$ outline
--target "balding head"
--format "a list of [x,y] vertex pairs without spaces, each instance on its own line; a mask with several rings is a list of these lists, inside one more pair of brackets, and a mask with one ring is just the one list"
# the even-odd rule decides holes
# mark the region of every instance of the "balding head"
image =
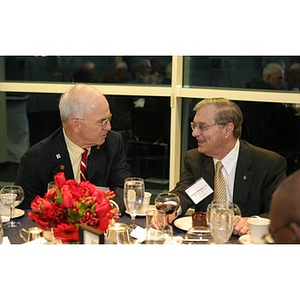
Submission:
[[263,81],[270,85],[271,86],[275,89],[281,89],[283,85],[284,74],[284,70],[282,66],[280,64],[274,63],[268,63],[263,70],[262,77]]
[[[295,242],[296,235],[292,240],[292,234],[294,235],[298,232],[293,232],[296,228],[290,228],[290,224],[294,223],[294,225],[298,227],[296,224],[300,224],[300,170],[294,173],[285,179],[277,188],[274,193],[272,197],[270,210],[271,228],[271,232],[276,242]],[[282,231],[282,234],[278,234],[276,239],[276,234],[274,233]],[[300,243],[300,239],[297,239],[297,242]],[[300,226],[299,228],[299,236],[300,234]]]

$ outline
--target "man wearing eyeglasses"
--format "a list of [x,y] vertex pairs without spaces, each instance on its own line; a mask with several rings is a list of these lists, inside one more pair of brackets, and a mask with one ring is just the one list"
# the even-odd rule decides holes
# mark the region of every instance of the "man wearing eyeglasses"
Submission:
[[[219,160],[223,166],[221,171],[225,181],[227,200],[232,201],[239,206],[242,216],[239,222],[235,225],[233,233],[240,236],[249,232],[247,220],[250,216],[263,214],[269,211],[271,196],[276,187],[286,176],[287,163],[285,159],[277,153],[257,147],[241,139],[241,134],[243,118],[241,111],[235,103],[223,98],[214,98],[201,100],[194,108],[195,116],[191,124],[192,136],[196,138],[199,148],[186,151],[184,159],[184,169],[180,179],[173,191],[179,195],[181,202],[181,214],[185,213],[188,208],[195,205],[195,211],[206,211],[208,205],[213,199],[215,168]],[[197,198],[193,198],[196,193],[188,194],[191,188],[197,191]]]
[[[61,118],[62,126],[52,134],[29,149],[21,158],[16,183],[22,186],[25,192],[25,199],[22,204],[23,208],[29,208],[32,200],[38,195],[43,197],[47,189],[47,184],[54,180],[54,175],[60,172],[64,172],[67,179],[74,179],[79,182],[85,179],[98,186],[108,188],[115,191],[116,195],[115,201],[118,205],[121,212],[125,211],[122,192],[125,178],[130,176],[130,167],[126,161],[122,136],[111,130],[111,126],[110,122],[112,117],[107,99],[94,87],[89,85],[78,85],[73,86],[65,93],[60,97],[59,108]],[[82,178],[81,174],[82,154],[87,151],[86,166],[85,174]]]
[[281,183],[277,188],[274,193],[272,197],[270,211],[270,217],[271,221],[270,228],[270,232],[266,241],[270,243],[282,243],[286,244],[295,243],[300,244],[300,171],[298,170],[292,174]]

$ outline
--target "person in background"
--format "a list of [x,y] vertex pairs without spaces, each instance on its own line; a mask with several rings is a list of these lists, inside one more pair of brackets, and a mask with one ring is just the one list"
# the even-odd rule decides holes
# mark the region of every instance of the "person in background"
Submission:
[[270,208],[270,212],[269,216],[271,221],[270,228],[270,234],[272,238],[274,243],[295,243],[300,244],[300,169],[287,177],[277,188],[272,196]]
[[[295,132],[290,130],[291,127],[297,130],[297,118],[295,117],[296,111],[293,105],[284,103],[274,102],[275,103],[262,101],[252,102],[240,101],[239,105],[243,113],[244,119],[244,124],[249,132],[249,139],[254,144],[264,148],[266,147],[271,150],[283,154],[295,148],[296,146]],[[275,91],[287,89],[287,83],[285,80],[285,66],[281,63],[268,63],[263,69],[260,80],[255,79],[251,82],[246,84],[247,88],[270,90]]]
[[[187,194],[186,189],[194,184],[201,178],[205,179],[203,183],[214,189],[214,182],[215,168],[217,161],[221,161],[223,165],[222,172],[225,180],[227,200],[231,200],[238,205],[242,213],[242,217],[234,228],[233,233],[240,235],[248,233],[249,227],[246,220],[251,216],[263,214],[268,212],[272,193],[280,182],[286,177],[286,172],[287,164],[285,159],[277,153],[261,148],[255,146],[241,139],[243,116],[239,107],[233,102],[224,98],[203,99],[194,107],[195,115],[191,123],[192,135],[198,141],[198,148],[189,150],[185,153],[184,160],[184,169],[180,179],[176,186],[172,191],[180,197],[181,205],[181,214],[184,214],[188,208],[195,204],[191,198]],[[213,199],[213,193],[206,193],[201,201],[195,205],[195,211],[206,211],[208,205]]]
[[96,68],[95,63],[88,61],[89,62],[85,62],[74,74],[72,80],[72,82],[77,83],[84,83],[93,82],[95,83],[101,81],[97,78],[96,77]]
[[293,63],[289,68],[287,72],[286,73],[286,79],[288,91],[289,90],[300,92],[300,63]]
[[123,142],[121,135],[111,130],[111,126],[110,122],[112,117],[107,99],[93,86],[82,84],[76,84],[61,96],[59,104],[59,109],[61,118],[62,126],[48,137],[31,147],[21,158],[16,180],[16,183],[22,186],[25,192],[25,199],[21,205],[25,208],[29,208],[32,200],[39,194],[42,198],[47,190],[47,184],[54,179],[54,175],[60,172],[64,172],[67,179],[74,179],[81,182],[80,173],[81,156],[85,149],[88,149],[87,164],[87,174],[86,179],[97,186],[101,187],[105,187],[115,191],[116,196],[115,201],[118,205],[121,213],[125,212],[125,207],[123,201],[123,187],[125,178],[131,176],[130,167],[126,161]]
[[247,87],[249,88],[264,89],[278,90],[283,89],[285,85],[284,74],[284,70],[283,66],[278,63],[268,63],[264,68],[262,72],[261,79],[262,80],[257,81],[256,79],[249,83],[247,83]]

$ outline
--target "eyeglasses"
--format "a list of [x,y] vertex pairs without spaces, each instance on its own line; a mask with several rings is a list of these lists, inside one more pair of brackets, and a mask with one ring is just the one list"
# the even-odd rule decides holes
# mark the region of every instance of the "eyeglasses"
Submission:
[[193,122],[190,122],[190,125],[193,132],[196,129],[201,132],[202,132],[213,126],[220,125],[225,125],[227,124],[221,123],[217,123],[209,125],[203,125],[199,123],[197,124]]
[[112,118],[112,114],[110,114],[108,118],[101,121],[93,121],[87,120],[83,118],[73,118],[76,120],[89,121],[95,123],[97,126],[104,127],[109,123],[107,122],[110,122]]

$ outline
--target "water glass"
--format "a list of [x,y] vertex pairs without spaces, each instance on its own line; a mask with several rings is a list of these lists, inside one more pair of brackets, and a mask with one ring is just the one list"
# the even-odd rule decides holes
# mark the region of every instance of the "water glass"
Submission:
[[241,211],[238,205],[230,201],[225,202],[221,202],[213,201],[207,206],[206,215],[206,220],[208,227],[210,224],[210,211],[212,206],[219,205],[226,205],[226,207],[232,209],[234,214],[234,225],[236,225],[241,218]]
[[220,205],[215,205],[211,206],[210,211],[210,218],[209,222],[212,236],[215,243],[218,244],[225,244],[229,239],[232,233],[234,224],[234,213],[232,208],[227,206],[226,204],[218,204]]
[[146,212],[146,238],[145,242],[148,244],[160,244],[164,243],[165,239],[173,235],[172,228],[167,222],[167,216],[165,212],[159,210],[153,209]]

